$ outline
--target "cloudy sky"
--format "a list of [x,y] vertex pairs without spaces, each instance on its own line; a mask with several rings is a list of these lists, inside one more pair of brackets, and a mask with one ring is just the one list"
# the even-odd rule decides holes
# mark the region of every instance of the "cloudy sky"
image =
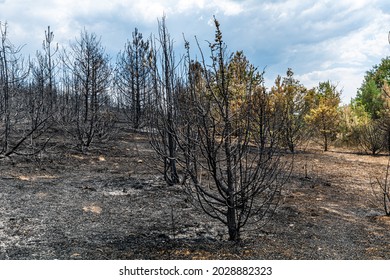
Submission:
[[55,35],[55,41],[62,45],[66,45],[77,37],[83,28],[102,37],[102,43],[113,58],[131,36],[136,26],[145,37],[157,32],[157,19],[166,14],[168,28],[179,50],[183,45],[183,32],[187,40],[196,37],[202,42],[213,40],[214,32],[211,20],[214,14],[220,22],[225,41],[230,51],[243,50],[251,62],[260,69],[266,68],[266,85],[270,87],[277,74],[284,75],[288,67],[293,69],[297,78],[308,87],[316,86],[318,82],[329,80],[338,84],[338,88],[343,91],[343,101],[347,102],[356,95],[356,90],[361,84],[365,72],[390,54],[390,46],[388,42],[388,32],[390,28],[390,0],[268,0],[263,1],[247,0],[113,0],[106,1],[98,0],[36,0],[32,1],[18,0],[0,0],[0,22],[8,21],[8,37],[16,45],[25,45],[23,51],[32,55],[41,47],[45,30],[49,24]]

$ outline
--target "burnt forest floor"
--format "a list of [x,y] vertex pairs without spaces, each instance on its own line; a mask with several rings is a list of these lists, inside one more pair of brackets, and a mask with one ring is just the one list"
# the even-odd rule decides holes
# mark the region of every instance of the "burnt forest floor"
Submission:
[[328,152],[322,152],[320,148],[300,150],[294,157],[294,169],[284,192],[284,199],[271,221],[259,230],[244,233],[240,244],[227,241],[225,228],[207,217],[188,202],[180,186],[166,186],[155,164],[154,154],[144,135],[121,130],[115,138],[104,143],[95,144],[85,153],[78,152],[70,143],[63,143],[60,137],[38,156],[29,158],[15,156],[0,160],[0,259],[217,259],[390,259],[390,217],[385,217],[380,202],[373,194],[372,181],[384,178],[388,157],[363,155],[343,149],[332,149]]

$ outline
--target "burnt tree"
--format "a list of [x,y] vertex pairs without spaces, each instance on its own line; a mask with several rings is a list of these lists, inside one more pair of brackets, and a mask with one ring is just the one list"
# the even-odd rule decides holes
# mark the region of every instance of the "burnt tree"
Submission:
[[[219,24],[215,18],[216,33],[214,42],[210,44],[211,58],[211,66],[202,60],[203,71],[191,72],[195,64],[188,58],[189,70],[187,106],[181,117],[183,119],[177,133],[178,143],[184,156],[181,162],[186,173],[184,183],[193,199],[209,216],[223,223],[227,228],[229,240],[235,241],[239,240],[243,229],[246,225],[251,224],[258,226],[273,214],[281,196],[281,190],[288,177],[291,166],[291,162],[284,160],[279,148],[281,144],[280,137],[274,128],[273,118],[263,84],[262,74],[257,72],[253,65],[247,64],[243,67],[236,67],[231,55],[227,54]],[[203,84],[197,77],[202,73]],[[237,97],[237,88],[243,89]],[[242,79],[236,79],[237,76],[246,76]],[[238,85],[237,82],[245,84]]]
[[159,30],[158,37],[153,42],[150,54],[148,59],[151,73],[152,87],[152,96],[149,100],[149,112],[148,116],[150,131],[150,142],[153,148],[156,152],[163,165],[163,173],[165,181],[170,185],[179,184],[179,177],[177,167],[177,150],[176,133],[178,114],[178,100],[179,80],[173,47],[173,43],[165,23],[165,16],[158,24]]
[[109,97],[108,93],[111,83],[111,75],[112,71],[109,58],[96,35],[91,34],[84,30],[77,41],[71,45],[71,51],[63,55],[64,64],[70,72],[71,80],[71,96],[73,100],[71,104],[73,107],[69,125],[72,126],[67,130],[76,139],[81,150],[88,148],[95,139],[101,137],[105,136],[108,131],[106,113],[109,101]]
[[149,49],[149,41],[145,41],[142,34],[136,28],[132,34],[132,41],[127,42],[123,51],[117,57],[116,86],[121,96],[121,105],[123,108],[125,113],[133,128],[137,130],[143,126],[145,121],[145,110],[148,92],[150,90],[148,86],[149,78],[149,68],[147,64],[150,50]]

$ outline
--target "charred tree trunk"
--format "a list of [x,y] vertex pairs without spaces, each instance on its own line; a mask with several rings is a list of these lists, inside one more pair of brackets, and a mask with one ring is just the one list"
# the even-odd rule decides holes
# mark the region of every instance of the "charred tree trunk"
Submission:
[[[171,40],[166,26],[164,17],[159,24],[159,34],[158,43],[160,52],[157,51],[156,42],[150,56],[151,71],[153,76],[154,93],[155,93],[150,110],[149,118],[149,122],[152,130],[150,134],[150,141],[154,149],[163,163],[164,168],[163,172],[164,178],[168,185],[173,185],[180,182],[177,167],[177,123],[178,119],[177,112],[177,100],[176,91],[178,86],[176,77],[173,44]],[[158,71],[161,66],[161,72]]]

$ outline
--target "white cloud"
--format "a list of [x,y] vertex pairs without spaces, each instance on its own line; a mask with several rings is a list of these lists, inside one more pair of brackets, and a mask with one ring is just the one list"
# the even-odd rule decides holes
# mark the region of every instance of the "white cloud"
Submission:
[[157,18],[161,18],[165,14],[169,15],[171,11],[171,7],[167,1],[129,1],[122,4],[119,12],[121,12],[123,17],[133,21],[139,21],[144,22],[147,24],[156,23]]
[[224,15],[228,16],[237,15],[243,12],[244,8],[242,4],[235,1],[225,0],[212,0],[210,4],[211,7],[216,7],[218,13],[218,10],[221,10]]
[[148,23],[152,22],[155,23],[157,18],[160,18],[164,13],[168,17],[166,18],[178,16],[192,16],[204,12],[210,15],[220,13],[226,16],[232,16],[237,15],[244,11],[243,3],[231,0],[212,0],[208,1],[204,0],[166,0],[160,1],[156,0],[142,1],[130,1],[121,4],[121,10],[125,12],[126,16],[131,16],[131,17]]
[[[302,82],[311,86],[315,86],[321,81],[332,80],[345,90],[343,96],[345,102],[356,95],[356,90],[361,84],[365,72],[375,64],[379,63],[381,58],[389,55],[390,47],[387,41],[388,24],[390,20],[389,9],[385,9],[380,1],[359,1],[351,0],[335,2],[331,1],[294,1],[280,1],[263,4],[265,11],[253,22],[257,30],[250,36],[243,34],[242,38],[252,47],[251,56],[256,56],[256,52],[263,57],[263,61],[267,61],[268,69],[273,75],[284,74],[287,67],[292,67],[295,72],[300,74]],[[248,37],[257,38],[247,41]]]
[[[390,16],[381,12],[382,11],[369,7],[365,7],[365,16],[371,19],[362,26],[357,22],[356,28],[328,39],[312,45],[302,46],[303,50],[310,55],[308,57],[313,58],[317,57],[318,64],[316,67],[313,63],[309,63],[310,66],[305,69],[306,74],[301,77],[302,81],[308,84],[316,84],[322,80],[330,80],[339,83],[340,87],[344,87],[343,101],[347,102],[356,95],[357,90],[361,85],[365,72],[371,69],[373,65],[379,63],[381,58],[389,55],[390,48],[387,39],[387,24],[390,20]],[[304,57],[302,53],[299,57]]]
[[337,67],[333,68],[329,68],[325,70],[317,70],[306,73],[302,75],[297,75],[297,79],[308,88],[316,87],[320,82],[329,81],[336,85],[338,90],[342,92],[341,96],[343,103],[350,103],[351,99],[355,97],[357,89],[360,87],[361,82],[361,78],[365,71],[361,69],[356,68],[344,67]]
[[387,41],[388,24],[390,20],[390,3],[386,0],[346,0],[341,1],[321,0],[317,1],[307,0],[270,0],[266,1],[248,0],[126,0],[113,0],[109,1],[93,0],[60,0],[8,1],[0,0],[1,8],[0,21],[8,20],[10,40],[17,45],[27,44],[28,52],[33,55],[41,46],[45,30],[49,24],[55,34],[55,40],[64,44],[77,37],[82,28],[102,36],[102,42],[107,42],[109,51],[116,51],[120,49],[136,26],[146,36],[156,31],[157,18],[161,18],[164,12],[167,16],[167,24],[172,36],[180,44],[183,32],[189,40],[195,34],[201,41],[212,40],[214,33],[213,24],[207,24],[214,14],[220,22],[222,31],[229,50],[243,50],[253,64],[261,69],[266,66],[270,81],[278,74],[283,75],[289,66],[308,84],[315,84],[320,80],[333,80],[343,86],[346,95],[354,95],[362,80],[364,73],[390,53],[390,48]]
[[178,4],[177,5],[177,11],[181,13],[183,12],[192,11],[190,10],[194,11],[198,9],[204,9],[205,7],[205,0],[179,0]]

